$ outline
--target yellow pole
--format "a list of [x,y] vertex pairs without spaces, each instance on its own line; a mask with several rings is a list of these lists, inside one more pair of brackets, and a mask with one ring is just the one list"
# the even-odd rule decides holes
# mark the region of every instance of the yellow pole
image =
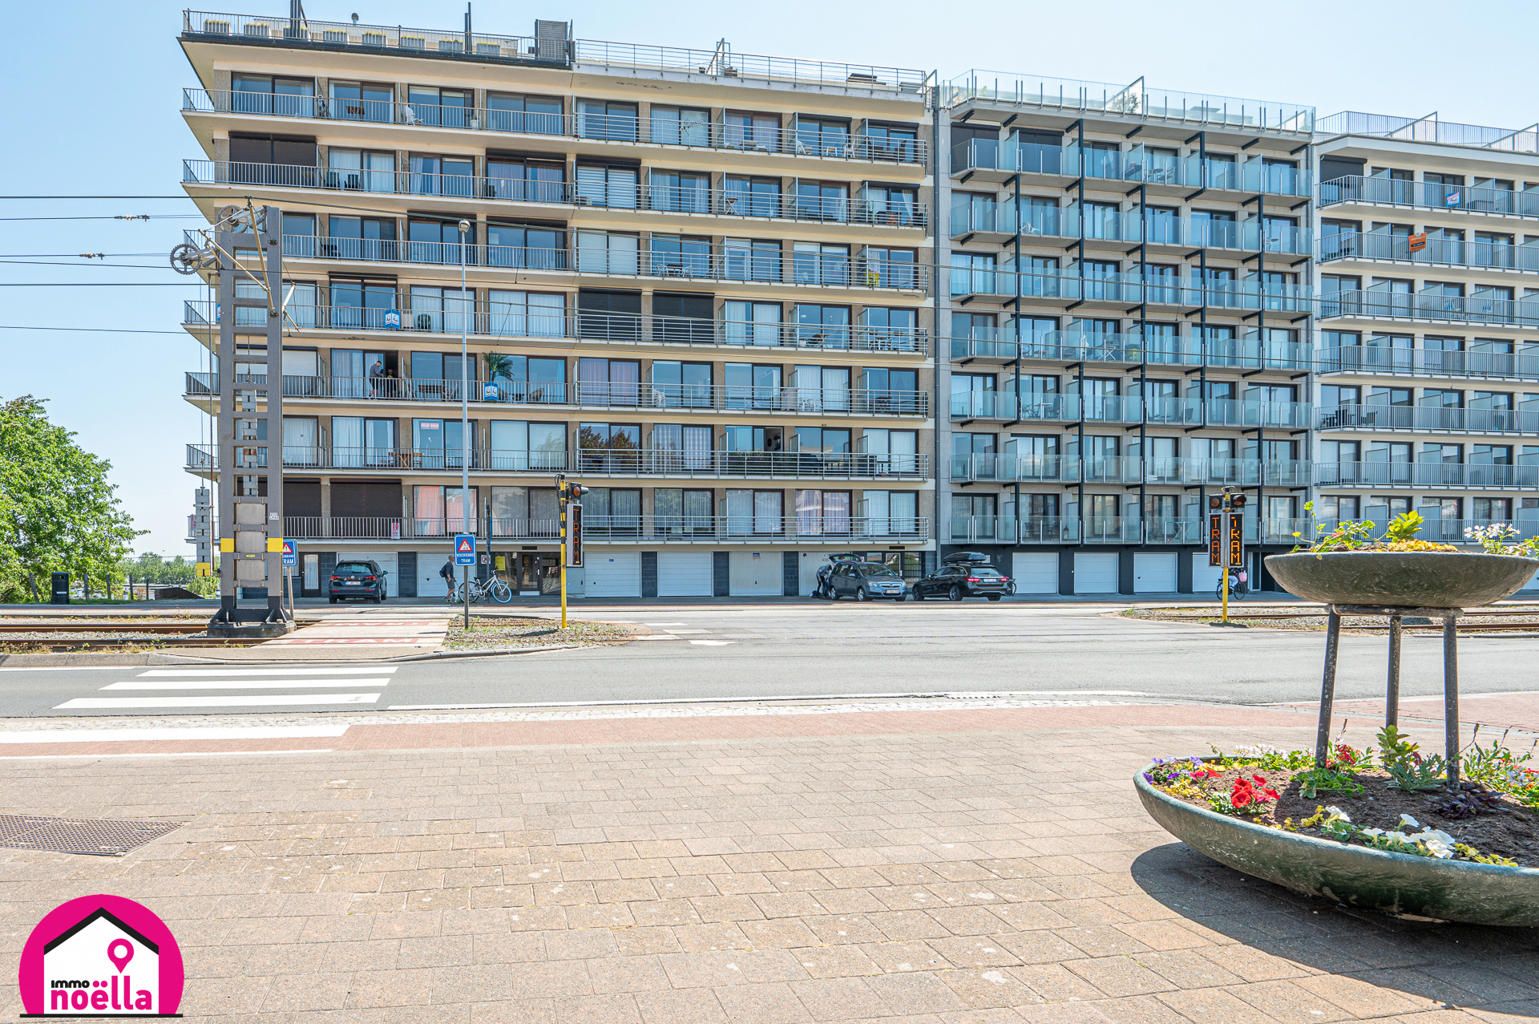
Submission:
[[1231,560],[1230,538],[1231,524],[1231,513],[1226,509],[1222,512],[1221,521],[1221,542],[1223,546],[1221,595],[1222,607],[1222,621],[1226,626],[1229,621],[1228,607],[1229,603]]
[[568,625],[567,612],[567,582],[566,559],[566,545],[564,537],[560,545],[560,587],[561,609],[561,628],[565,629]]

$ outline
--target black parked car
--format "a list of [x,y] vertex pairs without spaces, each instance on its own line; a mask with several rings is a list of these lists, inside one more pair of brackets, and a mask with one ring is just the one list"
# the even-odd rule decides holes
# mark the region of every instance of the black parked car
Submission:
[[861,561],[842,561],[835,564],[829,578],[830,597],[836,600],[844,596],[852,596],[858,601],[882,598],[903,601],[907,594],[907,588],[901,576],[891,568],[881,563]]
[[965,597],[984,597],[991,601],[997,601],[1007,594],[1013,592],[1012,581],[990,566],[974,561],[952,561],[942,565],[938,571],[924,577],[913,584],[913,594],[916,601],[932,597],[943,597],[958,602]]
[[338,562],[329,578],[329,593],[331,604],[346,598],[354,598],[382,603],[386,597],[386,570],[381,569],[375,561],[349,560]]

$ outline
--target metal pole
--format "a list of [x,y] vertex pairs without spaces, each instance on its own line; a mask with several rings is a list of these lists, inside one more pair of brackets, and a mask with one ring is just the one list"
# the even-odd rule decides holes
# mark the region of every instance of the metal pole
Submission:
[[1444,618],[1443,639],[1445,720],[1445,748],[1447,784],[1449,791],[1457,793],[1460,786],[1459,758],[1460,736],[1457,648],[1457,621],[1455,613],[1447,613]]
[[1227,492],[1224,496],[1220,523],[1221,531],[1220,542],[1222,550],[1221,563],[1221,584],[1220,588],[1222,608],[1222,621],[1226,626],[1229,622],[1229,600],[1231,561],[1230,535],[1231,529],[1231,512],[1229,508],[1229,498]]
[[1398,707],[1400,691],[1400,668],[1402,644],[1402,616],[1392,613],[1389,618],[1389,639],[1388,668],[1385,723],[1387,727],[1396,727],[1398,723]]
[[568,625],[567,592],[567,492],[565,482],[558,478],[558,497],[560,530],[559,557],[561,628],[565,629]]
[[1332,713],[1339,644],[1340,624],[1340,615],[1334,605],[1328,608],[1327,642],[1324,666],[1315,759],[1317,768],[1325,768],[1328,762],[1329,740],[1329,726]]
[[[469,501],[469,464],[471,455],[470,430],[468,415],[469,364],[468,359],[468,314],[465,308],[467,293],[467,237],[470,227],[469,220],[461,219],[458,225],[460,237],[461,287],[461,365],[462,491],[463,533],[472,534],[472,519]],[[462,566],[462,577],[464,628],[468,631],[470,627],[470,595],[469,584],[470,566]]]

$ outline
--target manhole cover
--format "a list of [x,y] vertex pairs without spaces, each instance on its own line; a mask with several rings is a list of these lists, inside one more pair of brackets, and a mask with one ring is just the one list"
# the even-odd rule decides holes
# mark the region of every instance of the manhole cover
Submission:
[[0,815],[0,847],[72,854],[104,856],[121,856],[181,827],[182,822],[145,819],[64,818],[30,815]]

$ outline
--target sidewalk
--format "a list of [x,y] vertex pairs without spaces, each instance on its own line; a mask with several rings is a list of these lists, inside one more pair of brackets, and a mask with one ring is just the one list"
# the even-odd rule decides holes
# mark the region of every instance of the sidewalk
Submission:
[[[1296,710],[1157,705],[1045,706],[755,715],[563,716],[449,726],[355,726],[314,750],[284,754],[0,760],[0,811],[79,816],[186,817],[184,827],[118,860],[0,849],[0,944],[12,959],[35,920],[65,898],[101,890],[140,900],[165,917],[189,966],[184,1013],[230,1021],[671,1024],[803,1021],[1008,1022],[1034,1021],[1517,1020],[1539,1015],[1539,933],[1441,926],[1340,911],[1240,877],[1186,850],[1140,812],[1129,778],[1149,757],[1246,742],[1308,743],[1311,717]],[[0,987],[0,1016],[19,1011],[9,985]]]

